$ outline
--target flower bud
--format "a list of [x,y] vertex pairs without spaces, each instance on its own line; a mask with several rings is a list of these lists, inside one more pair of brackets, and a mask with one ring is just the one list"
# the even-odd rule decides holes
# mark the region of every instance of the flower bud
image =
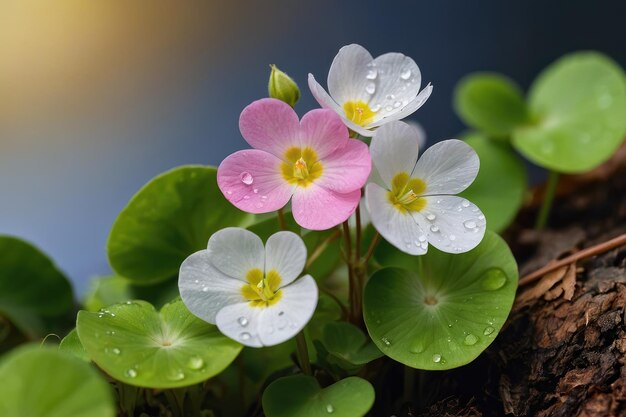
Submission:
[[300,97],[300,91],[297,85],[289,76],[274,65],[271,65],[271,73],[269,79],[268,88],[269,96],[272,98],[278,99],[288,104],[292,107],[294,107]]

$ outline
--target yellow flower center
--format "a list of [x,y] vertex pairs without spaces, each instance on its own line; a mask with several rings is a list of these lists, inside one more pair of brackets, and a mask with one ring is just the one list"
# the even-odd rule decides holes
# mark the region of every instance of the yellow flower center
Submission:
[[318,161],[316,152],[310,147],[301,148],[297,147],[292,147],[287,150],[284,155],[284,161],[281,166],[282,175],[285,180],[292,184],[296,184],[302,187],[306,187],[322,175],[323,169],[322,163]]
[[279,288],[281,282],[281,278],[277,271],[271,270],[264,276],[263,271],[257,268],[247,271],[246,278],[249,284],[244,284],[241,289],[242,295],[249,301],[252,307],[266,307],[274,304],[279,301],[282,296],[282,292]]
[[402,213],[412,212],[410,211],[419,212],[426,206],[427,200],[420,196],[426,191],[426,185],[424,181],[418,178],[411,178],[407,172],[401,172],[394,176],[392,180],[392,190],[388,192],[388,198],[395,208]]
[[363,126],[370,124],[373,120],[375,113],[370,108],[368,104],[362,101],[349,101],[344,103],[343,108],[345,112],[347,118],[358,125]]

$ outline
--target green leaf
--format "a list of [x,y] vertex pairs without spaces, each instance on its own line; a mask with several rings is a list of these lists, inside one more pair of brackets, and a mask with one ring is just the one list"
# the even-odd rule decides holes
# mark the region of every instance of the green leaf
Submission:
[[85,350],[78,336],[76,329],[73,329],[66,337],[62,339],[59,345],[59,350],[63,351],[68,354],[72,355],[82,360],[90,362],[91,360],[89,356]]
[[148,286],[142,286],[134,285],[127,279],[118,276],[94,277],[83,302],[85,309],[89,311],[97,311],[110,305],[125,302],[130,300],[141,299],[149,302],[158,308],[179,296],[178,285],[177,280],[170,280]]
[[278,379],[268,386],[263,395],[262,400],[263,409],[267,417],[319,417],[331,414],[335,417],[360,417],[365,415],[373,405],[375,396],[374,389],[368,381],[357,377],[349,377],[323,389],[319,385],[316,379],[309,376],[297,375]]
[[513,136],[513,144],[525,156],[536,164],[555,171],[571,173],[588,171],[610,158],[623,141],[626,134],[626,78],[622,69],[608,57],[596,52],[581,52],[567,55],[549,66],[535,81],[531,88],[529,96],[529,105],[534,117],[537,121],[535,125],[517,129]]
[[509,79],[501,75],[484,73],[477,73],[465,77],[457,85],[454,95],[454,106],[457,113],[467,125],[495,136],[501,136],[508,135],[514,128],[529,123],[529,113],[520,88]]
[[4,315],[10,319],[19,329],[32,337],[41,336],[52,330],[56,330],[74,309],[72,289],[70,283],[64,275],[49,258],[35,247],[20,239],[9,236],[0,236],[0,316]]
[[107,247],[110,264],[115,272],[136,284],[145,285],[163,281],[176,276],[183,260],[191,254],[206,247],[209,237],[219,229],[231,226],[246,227],[254,217],[237,209],[224,198],[217,185],[215,167],[183,166],[159,175],[143,187],[131,200],[115,221],[109,237]]
[[11,352],[0,365],[0,416],[10,417],[112,417],[116,416],[112,393],[108,384],[91,365],[50,347],[44,348],[28,345]]
[[346,370],[355,370],[368,363],[383,356],[383,354],[371,340],[368,335],[364,334],[358,327],[346,322],[330,322],[325,325],[323,332],[322,343],[329,355],[326,360]]
[[159,314],[152,305],[143,301],[135,301],[111,306],[100,312],[79,311],[77,322],[77,329],[80,339],[89,355],[103,370],[116,379],[131,385],[152,388],[171,388],[187,386],[206,380],[222,371],[235,359],[243,346],[222,335],[216,327],[197,318],[188,311],[180,299],[164,306]]
[[475,249],[463,254],[449,254],[430,247],[427,255],[414,257],[381,247],[381,253],[377,253],[378,259],[383,265],[395,267],[382,269],[373,274],[366,286],[364,294],[364,319],[371,337],[384,354],[410,367],[427,370],[441,370],[454,368],[469,363],[491,344],[506,320],[514,301],[518,277],[517,265],[506,243],[495,232],[487,231],[483,240]]
[[476,151],[480,159],[480,169],[477,177],[468,189],[459,194],[477,205],[486,216],[488,229],[499,232],[505,229],[514,219],[522,204],[527,186],[526,168],[522,160],[514,153],[509,144],[491,140],[478,133],[469,134],[465,141]]

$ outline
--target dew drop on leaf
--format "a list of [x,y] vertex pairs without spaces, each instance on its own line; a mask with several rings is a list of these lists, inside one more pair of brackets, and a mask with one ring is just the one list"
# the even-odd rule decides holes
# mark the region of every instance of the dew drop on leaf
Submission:
[[391,345],[391,341],[388,338],[384,337],[382,338],[381,339],[381,340],[385,346],[389,346]]
[[410,345],[409,350],[412,354],[417,354],[421,353],[425,351],[425,345],[420,340],[416,340]]
[[193,356],[189,358],[187,365],[190,369],[194,370],[198,370],[202,368],[204,365],[204,361],[201,357],[197,356]]
[[442,356],[439,354],[434,354],[432,357],[433,362],[438,363],[440,363],[442,359]]
[[486,336],[491,335],[496,330],[493,327],[489,326],[487,327],[486,327],[483,333]]
[[125,375],[130,378],[135,378],[137,375],[137,371],[134,369],[131,368],[126,370]]
[[492,291],[497,290],[501,288],[505,285],[507,278],[504,272],[499,268],[490,268],[485,272],[484,277],[481,283],[483,289]]
[[334,408],[332,404],[327,404],[326,407],[326,412],[329,413],[329,414],[334,412]]
[[470,333],[469,335],[468,333],[464,339],[464,344],[470,346],[471,346],[475,345],[478,341],[478,340],[477,336],[474,335]]
[[174,371],[170,376],[169,374],[169,379],[173,381],[179,381],[184,379],[185,377],[185,375],[183,371],[181,370],[176,370],[178,371]]

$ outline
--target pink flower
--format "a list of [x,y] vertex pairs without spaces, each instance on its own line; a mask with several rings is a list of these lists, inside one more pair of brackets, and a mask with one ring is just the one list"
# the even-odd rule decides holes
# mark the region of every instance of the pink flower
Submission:
[[219,166],[217,182],[222,192],[231,203],[241,210],[252,213],[265,213],[275,211],[283,207],[292,199],[292,212],[297,223],[306,229],[323,230],[338,225],[350,217],[359,203],[362,188],[368,178],[371,168],[371,159],[367,146],[358,140],[350,139],[347,129],[338,115],[331,110],[320,109],[312,110],[299,121],[297,115],[287,103],[273,99],[262,99],[252,103],[244,109],[240,117],[240,130],[245,140],[255,149],[239,151],[227,157]]

